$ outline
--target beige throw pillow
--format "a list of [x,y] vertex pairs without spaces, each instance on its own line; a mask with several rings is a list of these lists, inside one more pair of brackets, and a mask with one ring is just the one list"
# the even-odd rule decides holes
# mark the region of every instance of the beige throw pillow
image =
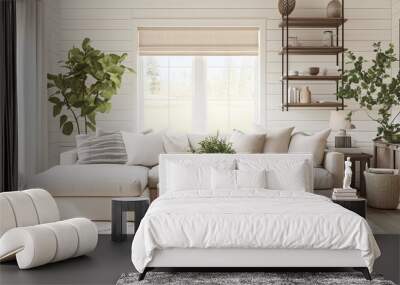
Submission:
[[300,132],[293,134],[289,146],[289,153],[312,153],[313,155],[314,167],[317,167],[321,165],[323,161],[325,148],[326,148],[327,140],[329,136],[331,131],[330,129],[327,129],[316,133],[312,135],[308,135]]
[[163,137],[163,139],[164,149],[166,153],[186,153],[191,152],[189,141],[187,135],[185,134],[169,133],[168,131]]
[[191,151],[196,152],[200,147],[199,143],[205,139],[208,135],[206,134],[188,134],[187,136],[188,138],[191,150]]
[[263,134],[245,134],[239,131],[235,130],[230,137],[229,141],[232,143],[232,146],[236,153],[261,153],[263,149],[265,140],[265,135]]
[[280,129],[268,130],[268,131],[264,128],[260,126],[255,126],[255,132],[258,133],[264,133],[265,135],[265,142],[263,150],[264,153],[286,153],[288,152],[289,144],[294,127],[284,128]]
[[145,135],[138,133],[121,132],[125,146],[128,158],[127,165],[141,165],[150,167],[158,164],[159,154],[164,153],[163,140],[164,132],[156,133],[152,133]]

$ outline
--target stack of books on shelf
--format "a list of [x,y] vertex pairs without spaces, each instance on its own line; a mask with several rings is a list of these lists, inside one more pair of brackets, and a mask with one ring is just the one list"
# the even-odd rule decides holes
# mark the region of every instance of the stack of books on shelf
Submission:
[[332,199],[337,200],[343,200],[358,199],[357,193],[357,189],[349,189],[335,188],[332,195]]

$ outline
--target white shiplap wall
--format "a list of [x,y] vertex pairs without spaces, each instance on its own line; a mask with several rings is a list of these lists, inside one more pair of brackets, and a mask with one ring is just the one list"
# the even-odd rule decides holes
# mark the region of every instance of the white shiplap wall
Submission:
[[[397,55],[397,56],[400,60],[400,34],[399,36],[400,30],[400,0],[392,0],[392,42],[394,43],[395,47],[395,51]],[[394,67],[392,70],[392,76],[396,76],[399,71],[399,66],[400,62],[399,62],[394,65]],[[393,112],[393,116],[398,115],[396,114],[400,111],[400,107],[396,108],[394,108]],[[398,116],[396,122],[400,124],[400,116]]]
[[[281,66],[278,51],[280,47],[281,35],[278,25],[280,18],[277,8],[277,0],[161,0],[57,0],[57,8],[58,24],[53,28],[57,30],[56,36],[52,43],[55,49],[56,58],[50,62],[50,70],[57,70],[55,62],[63,57],[68,49],[74,44],[79,44],[84,37],[91,37],[95,46],[105,51],[118,53],[127,52],[129,56],[128,64],[135,67],[136,61],[134,51],[135,42],[133,38],[132,21],[148,19],[240,19],[265,20],[266,24],[266,75],[266,125],[271,128],[290,126],[295,126],[299,130],[313,132],[328,127],[329,110],[317,109],[293,109],[288,112],[280,112],[281,89],[279,79]],[[392,40],[392,0],[345,0],[345,16],[350,19],[346,25],[345,40],[346,47],[368,58],[371,54],[371,46],[373,42],[379,40],[387,44]],[[134,75],[129,75],[124,81],[119,94],[113,98],[113,107],[111,113],[98,116],[98,126],[107,129],[135,130],[135,108],[136,84]],[[73,138],[64,136],[60,133],[57,121],[49,114],[49,142],[50,150],[49,161],[50,165],[57,164],[59,152],[73,145]],[[354,117],[354,122],[357,128],[352,134],[354,141],[360,146],[369,148],[371,139],[375,134],[375,125],[362,113],[357,113]],[[296,8],[292,16],[311,16],[316,17],[325,15],[325,8],[329,0],[297,0]],[[335,67],[334,57],[314,57],[296,56],[290,68],[304,69],[310,66]],[[314,95],[320,98],[332,99],[335,88],[333,84],[309,84]],[[320,40],[322,31],[313,31],[301,29],[296,32],[300,40],[311,42]]]
[[[400,30],[399,32],[400,18],[400,0],[392,0],[392,40],[395,46],[395,50],[397,55],[399,56],[399,40],[400,40],[399,36]],[[396,64],[394,69],[393,70],[393,75],[395,75],[399,70],[399,66],[400,65]]]

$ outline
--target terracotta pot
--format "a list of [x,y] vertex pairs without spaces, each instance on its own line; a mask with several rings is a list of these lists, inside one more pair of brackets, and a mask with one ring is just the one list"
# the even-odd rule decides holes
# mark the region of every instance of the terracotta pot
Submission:
[[327,9],[327,17],[330,18],[340,18],[342,13],[342,5],[340,1],[338,0],[333,0],[328,4]]
[[279,11],[282,16],[286,16],[290,15],[293,11],[295,7],[296,3],[296,0],[279,0],[278,5]]

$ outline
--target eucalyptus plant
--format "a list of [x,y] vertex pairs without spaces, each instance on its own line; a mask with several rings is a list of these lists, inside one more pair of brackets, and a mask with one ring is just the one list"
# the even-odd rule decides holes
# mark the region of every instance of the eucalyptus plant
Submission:
[[225,138],[220,138],[218,132],[216,136],[209,136],[200,142],[199,143],[200,147],[196,150],[196,153],[201,153],[199,154],[208,153],[224,153],[231,154],[235,153],[235,151],[232,146],[232,143],[227,142]]
[[[75,47],[69,50],[65,61],[60,61],[65,71],[64,73],[52,74],[47,75],[48,82],[47,87],[52,93],[49,97],[49,102],[53,104],[53,117],[59,117],[59,124],[64,135],[70,135],[73,131],[75,126],[78,134],[82,133],[80,125],[80,120],[82,120],[84,125],[84,132],[88,133],[88,128],[94,131],[96,128],[96,114],[109,112],[111,108],[111,99],[117,92],[121,85],[121,81],[123,76],[126,71],[135,72],[121,63],[128,57],[126,53],[121,55],[111,54],[106,54],[91,46],[90,39],[85,38],[81,44],[81,48]],[[62,112],[63,109],[68,112]]]
[[[366,111],[370,119],[378,123],[377,136],[382,136],[389,141],[394,137],[400,136],[400,124],[396,123],[396,119],[400,114],[400,112],[394,115],[392,113],[396,107],[400,105],[400,73],[393,77],[391,72],[392,64],[398,61],[395,54],[393,44],[390,44],[389,49],[383,50],[380,42],[373,43],[373,50],[375,54],[375,58],[370,62],[366,60],[361,56],[357,56],[351,51],[347,52],[346,56],[349,61],[345,64],[350,64],[351,68],[344,71],[343,74],[342,84],[337,94],[339,98],[349,99],[353,99],[359,104],[361,109]],[[353,113],[350,111],[349,119]],[[377,108],[377,113],[372,110]]]

